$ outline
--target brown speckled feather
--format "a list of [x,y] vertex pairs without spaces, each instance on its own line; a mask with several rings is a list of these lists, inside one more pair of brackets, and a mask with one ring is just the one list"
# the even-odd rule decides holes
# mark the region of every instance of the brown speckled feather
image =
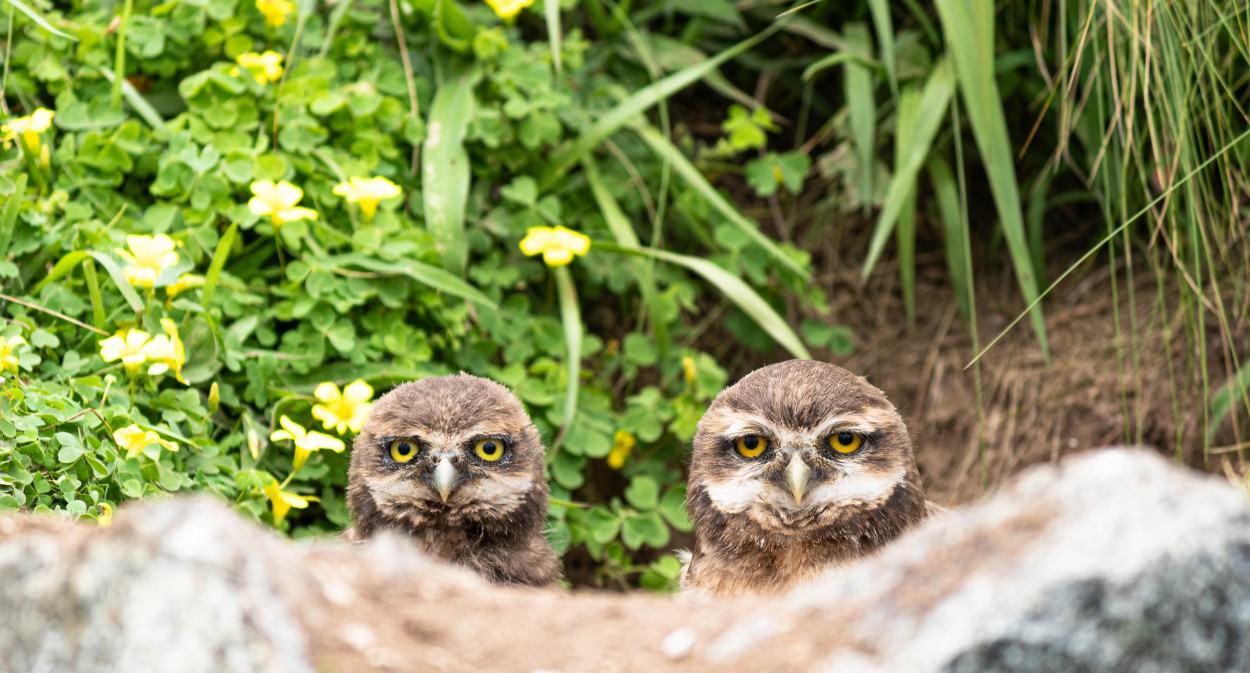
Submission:
[[[882,392],[861,378],[833,364],[794,360],[758,369],[718,395],[700,422],[694,440],[686,503],[696,534],[696,548],[683,572],[682,589],[713,594],[771,593],[787,589],[827,569],[870,554],[927,515],[927,507],[904,422]],[[863,438],[861,447],[844,455],[831,449],[829,437],[849,431]],[[737,440],[752,435],[767,441],[767,451],[755,458],[746,458],[735,449]],[[787,470],[803,472],[801,494],[796,496]]]
[[[550,586],[560,580],[559,560],[544,536],[549,491],[544,476],[544,447],[535,427],[517,399],[499,383],[461,373],[455,376],[432,377],[400,385],[378,400],[353,446],[347,499],[355,523],[344,535],[353,540],[365,540],[384,528],[405,533],[433,556],[467,567],[495,583]],[[499,461],[488,462],[474,455],[474,443],[484,438],[496,438],[508,447]],[[444,460],[454,467],[455,482],[445,503],[436,487],[433,474],[437,463]],[[415,458],[400,464],[391,456],[389,444],[406,439],[421,447]]]

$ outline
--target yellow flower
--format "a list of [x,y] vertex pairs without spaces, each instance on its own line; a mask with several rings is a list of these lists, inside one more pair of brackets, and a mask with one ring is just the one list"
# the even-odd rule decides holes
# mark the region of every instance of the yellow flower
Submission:
[[248,52],[239,55],[236,60],[239,65],[248,71],[259,84],[264,85],[277,80],[283,75],[283,56],[275,51],[269,50],[262,53]]
[[681,361],[685,380],[688,386],[694,386],[697,380],[697,366],[693,357],[689,356],[684,356]]
[[511,20],[523,9],[532,5],[535,0],[486,0],[487,4],[491,6],[498,16],[506,20]]
[[338,387],[333,382],[323,382],[315,389],[314,396],[322,403],[313,406],[312,415],[323,422],[324,428],[342,434],[349,428],[356,433],[360,432],[370,412],[372,405],[368,403],[374,391],[364,380],[356,380],[345,387],[341,393]]
[[345,451],[345,445],[341,440],[316,431],[308,431],[302,426],[294,422],[284,414],[280,419],[281,430],[274,431],[269,438],[274,441],[288,439],[294,441],[295,449],[293,471],[299,470],[314,450],[327,449],[337,452]]
[[310,502],[318,501],[318,497],[310,496],[303,496],[282,490],[281,484],[274,480],[270,485],[264,488],[264,493],[271,502],[275,527],[280,525],[291,508],[303,509],[307,507]]
[[130,235],[125,238],[130,251],[115,248],[115,252],[128,264],[124,269],[124,276],[132,286],[148,288],[153,287],[160,274],[166,269],[179,263],[179,257],[175,249],[176,244],[173,239],[163,233],[154,236],[138,235]]
[[286,21],[287,17],[293,10],[295,5],[287,0],[256,0],[256,7],[264,16],[268,26],[274,28],[281,27]]
[[120,429],[113,433],[114,440],[119,447],[127,451],[127,458],[134,458],[140,455],[145,448],[154,444],[176,452],[179,448],[176,443],[163,439],[155,432],[142,429],[136,423]]
[[100,510],[97,519],[98,526],[102,528],[106,528],[110,526],[112,522],[112,514],[113,510],[112,506],[107,503],[100,504]]
[[0,139],[6,144],[20,135],[27,150],[39,155],[41,145],[40,134],[50,128],[55,112],[44,108],[38,108],[30,115],[13,119],[0,127]]
[[153,363],[148,370],[149,375],[156,376],[172,370],[179,382],[186,384],[186,380],[182,376],[181,370],[186,360],[185,347],[179,335],[176,324],[172,319],[164,318],[160,320],[164,334],[153,337],[143,348],[146,360]]
[[303,190],[286,181],[274,182],[269,179],[251,183],[251,190],[254,196],[248,201],[249,208],[255,215],[270,216],[276,228],[286,222],[304,219],[315,219],[317,215],[316,211],[295,205],[303,198]]
[[128,374],[136,374],[139,368],[148,358],[145,348],[152,336],[142,330],[124,329],[114,335],[100,342],[101,355],[105,362],[111,362],[115,360],[121,360]]
[[20,362],[16,352],[17,346],[26,344],[26,342],[21,336],[17,336],[6,338],[0,335],[0,371],[8,371],[14,374],[17,374]]
[[590,248],[590,239],[584,235],[561,226],[553,227],[532,227],[528,229],[526,237],[520,242],[520,249],[525,255],[530,256],[542,253],[544,262],[550,266],[561,266],[569,264],[575,255],[584,255]]
[[625,430],[617,430],[614,436],[614,444],[607,458],[608,465],[613,469],[620,470],[624,465],[625,460],[630,454],[636,444],[636,439],[633,434]]
[[191,274],[182,274],[175,282],[165,287],[166,295],[171,298],[184,291],[194,288],[202,287],[205,282],[205,277],[201,275]]
[[403,193],[398,186],[385,177],[366,178],[352,177],[346,182],[340,183],[333,189],[333,193],[344,198],[351,203],[356,203],[360,208],[366,220],[371,220],[376,212],[379,201],[399,196]]

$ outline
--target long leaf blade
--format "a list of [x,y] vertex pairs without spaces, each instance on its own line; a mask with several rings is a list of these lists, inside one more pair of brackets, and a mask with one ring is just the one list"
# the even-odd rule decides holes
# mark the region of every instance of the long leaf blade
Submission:
[[567,267],[558,267],[554,270],[566,348],[566,366],[568,378],[565,401],[560,430],[552,444],[552,452],[558,450],[576,417],[580,382],[582,329],[579,304],[576,290]]
[[796,358],[811,359],[811,355],[801,340],[785,320],[758,293],[739,277],[709,261],[700,258],[649,248],[627,248],[608,244],[596,243],[600,248],[647,256],[684,267],[713,285],[729,300],[745,313],[779,344]]
[[993,2],[978,0],[972,8],[965,0],[935,0],[949,52],[952,56],[961,94],[967,108],[973,135],[982,157],[1003,231],[1021,292],[1030,308],[1029,313],[1044,359],[1050,359],[1044,317],[1040,305],[1036,279],[1026,237],[1011,145],[995,77],[993,53]]
[[482,292],[459,277],[437,267],[415,261],[397,262],[384,261],[361,254],[350,253],[341,255],[321,257],[310,257],[306,259],[311,265],[331,269],[352,266],[377,273],[406,276],[436,290],[466,299],[485,307],[497,309],[497,304]]
[[941,122],[944,118],[955,86],[954,74],[944,58],[935,67],[922,93],[914,115],[899,114],[899,128],[896,134],[896,140],[902,149],[878,219],[865,261],[861,277],[867,280],[883,251],[900,213],[907,201],[908,195],[914,193],[919,171],[929,153]]
[[136,313],[142,313],[144,309],[144,302],[133,289],[120,266],[110,256],[94,251],[87,251],[86,255],[92,258],[102,266],[112,279],[120,292]]
[[731,47],[711,58],[677,72],[632,94],[582,132],[576,140],[555,152],[539,180],[540,190],[547,191],[575,165],[603,141],[617,131],[635,116],[675,93],[703,78],[724,63],[759,43],[777,31],[786,21],[776,22],[766,30]]
[[463,277],[467,261],[467,246],[465,238],[465,212],[470,184],[470,174],[467,151],[464,146],[464,138],[476,103],[472,88],[479,76],[477,69],[469,69],[450,78],[439,88],[432,101],[428,124],[428,132],[422,151],[423,206],[426,223],[433,237],[444,268],[456,276]]
[[744,215],[715,188],[675,145],[651,126],[638,126],[634,129],[652,149],[657,154],[670,163],[679,176],[732,224],[738,227],[777,260],[793,272],[805,278],[810,278],[809,272],[783,252],[774,241],[762,233],[756,224]]
[[29,18],[42,28],[47,31],[57,36],[77,42],[77,38],[61,31],[53,27],[38,11],[19,0],[5,0]]
[[221,274],[228,257],[238,231],[238,223],[232,223],[220,239],[214,251],[201,293],[201,303],[206,309],[209,305],[220,279]]

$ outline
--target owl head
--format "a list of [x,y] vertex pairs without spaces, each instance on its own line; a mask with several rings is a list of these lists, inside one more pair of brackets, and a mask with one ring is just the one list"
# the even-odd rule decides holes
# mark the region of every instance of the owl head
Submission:
[[430,528],[451,527],[489,534],[522,535],[542,528],[548,504],[548,488],[544,476],[544,448],[539,435],[519,401],[505,387],[488,379],[465,374],[430,377],[398,386],[377,401],[360,435],[354,441],[349,477],[348,501],[358,534],[365,536],[384,526],[413,534]]
[[800,548],[812,553],[823,544],[846,557],[875,547],[925,515],[925,503],[914,461],[911,442],[902,418],[880,390],[845,369],[828,363],[793,360],[758,369],[720,393],[702,418],[694,438],[687,501],[700,546],[758,551],[770,548]]

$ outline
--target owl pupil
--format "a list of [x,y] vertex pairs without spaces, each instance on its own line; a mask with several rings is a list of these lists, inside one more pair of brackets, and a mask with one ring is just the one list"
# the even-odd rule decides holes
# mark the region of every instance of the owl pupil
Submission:
[[412,452],[412,448],[410,443],[404,442],[397,445],[397,452],[401,455],[405,456]]
[[848,446],[852,444],[854,440],[854,436],[853,433],[847,432],[841,432],[837,437],[838,442],[844,446]]
[[756,449],[759,445],[759,438],[753,435],[744,438],[743,443],[746,448],[752,450]]
[[493,454],[496,450],[496,443],[492,441],[484,443],[482,447],[483,451],[488,454]]

